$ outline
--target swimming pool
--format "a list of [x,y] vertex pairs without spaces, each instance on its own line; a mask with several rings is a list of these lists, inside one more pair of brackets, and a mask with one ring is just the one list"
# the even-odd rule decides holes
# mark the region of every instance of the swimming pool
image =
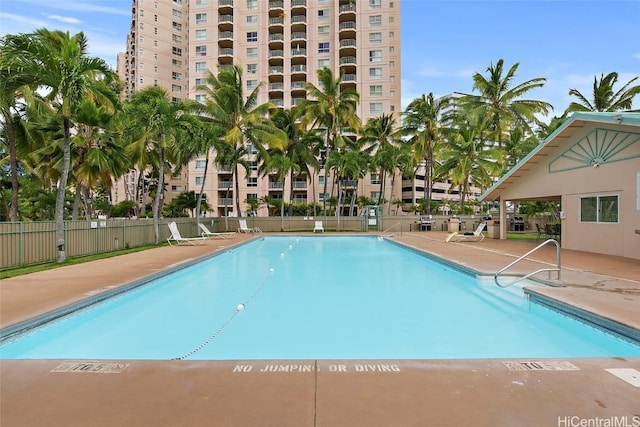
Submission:
[[547,357],[640,357],[639,346],[528,301],[519,287],[499,288],[490,281],[479,280],[387,240],[368,237],[290,237],[264,237],[226,251],[192,266],[165,276],[149,284],[95,305],[4,343],[0,348],[0,357],[7,359],[165,359],[240,360],[263,359],[425,359]]

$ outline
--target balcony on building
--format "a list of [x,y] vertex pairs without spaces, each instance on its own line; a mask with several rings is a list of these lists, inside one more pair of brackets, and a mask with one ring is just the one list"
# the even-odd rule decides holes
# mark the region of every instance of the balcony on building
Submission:
[[297,41],[306,41],[307,39],[307,33],[305,32],[292,32],[291,34],[291,38],[292,42]]
[[292,26],[297,25],[295,24],[305,25],[306,27],[307,20],[307,16],[304,14],[300,14],[298,15],[292,15],[290,21]]
[[270,66],[269,69],[269,75],[283,75],[284,73],[284,67],[282,66]]
[[279,107],[284,107],[284,99],[282,98],[270,98],[269,102],[270,102],[276,106]]
[[284,1],[282,0],[269,0],[268,6],[270,12],[273,11],[279,12],[280,14],[284,14]]
[[357,58],[354,56],[345,56],[339,58],[339,63],[341,67],[346,66],[355,66],[356,63],[357,65]]
[[341,38],[345,38],[348,37],[355,38],[356,36],[356,21],[352,20],[348,21],[342,22],[339,23],[339,33]]
[[218,180],[218,184],[217,188],[220,190],[234,189],[233,188],[233,181],[231,180],[220,180],[219,182]]
[[283,65],[284,61],[284,50],[278,49],[274,49],[276,50],[271,50],[268,52],[269,64],[274,66]]
[[339,12],[340,16],[348,16],[355,17],[356,11],[356,6],[355,2],[350,2],[346,3],[340,4],[339,8]]
[[233,48],[219,48],[218,51],[218,56],[221,57],[225,56],[229,56],[233,57],[234,52]]
[[222,15],[221,13],[218,18],[218,26],[219,32],[232,31],[233,29],[233,20],[234,16],[231,14],[226,14]]
[[269,190],[283,190],[284,188],[284,182],[280,181],[276,181],[275,179],[271,178],[269,180],[268,186]]
[[269,49],[283,49],[284,47],[284,33],[282,32],[274,32],[269,34]]
[[302,102],[307,98],[304,97],[292,97],[291,101],[291,105],[294,106]]
[[344,75],[343,73],[342,83],[341,87],[350,87],[355,89],[356,88],[357,80],[357,75],[354,73],[345,73]]
[[218,0],[218,12],[221,13],[229,13],[233,10],[234,2],[233,0]]
[[307,5],[307,0],[291,0],[291,7],[292,11],[299,8],[306,9]]
[[280,27],[284,28],[284,18],[279,16],[274,16],[269,18],[269,27],[271,28]]
[[284,92],[284,82],[271,82],[273,83],[269,83],[269,90],[270,94],[273,93],[280,93]]
[[219,197],[218,200],[218,206],[233,206],[234,202],[233,198],[229,197]]
[[306,64],[293,64],[295,65],[291,65],[291,74],[306,74],[307,70],[307,68]]
[[232,31],[220,31],[218,35],[218,40],[220,41],[224,40],[225,41],[229,41],[233,42],[234,32]]
[[[304,10],[300,10],[299,14],[293,14],[297,12],[292,12],[292,17],[291,15],[290,21],[291,33],[298,33],[307,32],[307,18]],[[305,37],[306,40],[306,34]]]

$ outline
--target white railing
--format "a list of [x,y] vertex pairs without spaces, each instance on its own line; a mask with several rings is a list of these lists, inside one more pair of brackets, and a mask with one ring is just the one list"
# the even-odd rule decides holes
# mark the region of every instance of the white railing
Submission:
[[[560,244],[554,239],[549,239],[534,248],[494,274],[494,282],[500,287],[505,288],[535,275],[541,272],[548,271],[548,280],[551,280],[551,272],[556,271],[557,273],[557,280],[560,281],[561,270]],[[515,280],[506,284],[500,284],[497,277],[508,269],[549,243],[555,244],[556,248],[556,268],[543,268],[522,276]]]

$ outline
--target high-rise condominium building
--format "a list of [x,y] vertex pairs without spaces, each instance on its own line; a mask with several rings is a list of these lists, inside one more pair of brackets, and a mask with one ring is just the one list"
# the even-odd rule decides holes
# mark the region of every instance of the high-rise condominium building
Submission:
[[[332,69],[335,75],[343,74],[343,87],[355,88],[361,96],[357,112],[363,123],[369,118],[395,112],[399,124],[401,86],[400,81],[400,1],[380,0],[134,0],[132,8],[132,26],[127,42],[126,65],[122,66],[128,94],[147,86],[156,85],[166,88],[174,99],[192,99],[204,101],[204,93],[195,90],[196,85],[204,83],[208,70],[216,74],[220,66],[237,65],[242,69],[245,94],[260,86],[258,103],[269,102],[287,109],[306,98],[305,84],[309,82],[318,86],[317,71],[325,67]],[[295,177],[291,196],[289,182],[285,187],[270,177],[259,177],[257,156],[250,151],[248,176],[241,172],[239,179],[239,195],[231,184],[232,176],[229,170],[209,164],[204,190],[216,216],[235,209],[234,200],[237,196],[242,201],[241,211],[247,211],[246,199],[268,196],[298,202],[320,202],[328,195],[321,194],[323,173],[315,174],[312,184],[307,176]],[[173,177],[167,189],[170,196],[186,190],[198,191],[204,177],[205,155],[193,161],[181,176]],[[380,187],[377,174],[369,174],[352,189],[359,195],[376,198]]]

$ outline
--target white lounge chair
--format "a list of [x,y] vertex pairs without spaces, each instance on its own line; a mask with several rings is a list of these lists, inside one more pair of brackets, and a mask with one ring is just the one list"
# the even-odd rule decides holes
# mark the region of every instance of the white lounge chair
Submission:
[[204,224],[200,223],[198,224],[202,232],[201,233],[202,237],[207,238],[221,237],[225,239],[227,239],[232,235],[236,233],[230,232],[211,232]]
[[246,219],[239,219],[239,225],[238,232],[241,233],[246,233],[261,232],[261,231],[258,227],[250,228],[247,226],[247,222]]
[[323,226],[323,222],[321,221],[315,221],[315,225],[313,231],[314,233],[318,231],[319,232],[323,232],[325,231]]
[[484,236],[483,231],[486,225],[486,222],[481,222],[477,228],[474,232],[463,232],[465,233],[456,232],[450,233],[445,240],[445,242],[461,242],[465,241],[474,242],[479,242],[483,240]]
[[177,226],[178,225],[174,222],[167,223],[171,233],[171,235],[167,238],[167,242],[172,246],[172,241],[179,245],[183,243],[187,243],[193,245],[200,244],[204,244],[204,237],[200,237],[186,238],[182,237]]

